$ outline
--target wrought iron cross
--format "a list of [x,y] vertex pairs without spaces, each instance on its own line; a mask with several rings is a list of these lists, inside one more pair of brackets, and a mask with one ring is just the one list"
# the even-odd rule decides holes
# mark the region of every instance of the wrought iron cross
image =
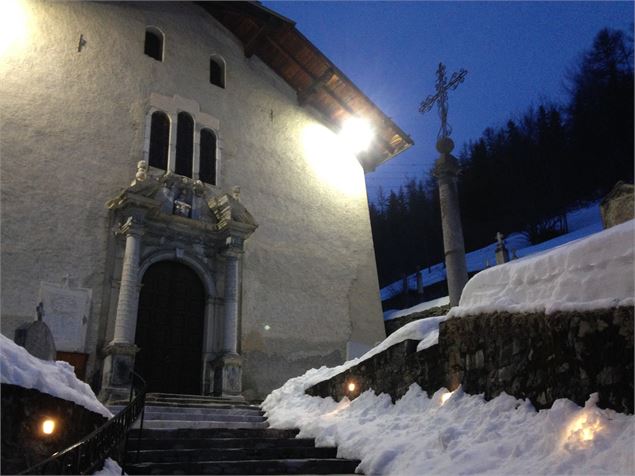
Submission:
[[449,82],[447,82],[446,75],[446,68],[443,63],[439,63],[437,74],[437,79],[435,87],[437,92],[433,95],[429,95],[420,105],[419,112],[424,113],[430,111],[434,104],[438,103],[439,114],[441,121],[441,126],[438,134],[438,138],[449,137],[451,133],[452,129],[447,121],[448,107],[448,91],[456,89],[459,84],[463,82],[467,74],[467,70],[463,69],[453,73]]

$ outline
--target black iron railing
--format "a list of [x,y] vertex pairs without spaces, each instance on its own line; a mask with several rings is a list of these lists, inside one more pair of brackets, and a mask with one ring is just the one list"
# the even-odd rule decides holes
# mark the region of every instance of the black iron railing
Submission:
[[125,458],[128,441],[128,431],[140,415],[141,420],[138,438],[140,439],[143,426],[146,390],[145,382],[137,373],[133,372],[129,402],[127,406],[100,427],[75,444],[64,450],[60,451],[38,464],[27,469],[19,474],[55,474],[59,475],[74,474],[92,474],[97,470],[101,468],[106,458],[114,455],[117,450],[122,450],[121,463],[122,469],[125,464]]

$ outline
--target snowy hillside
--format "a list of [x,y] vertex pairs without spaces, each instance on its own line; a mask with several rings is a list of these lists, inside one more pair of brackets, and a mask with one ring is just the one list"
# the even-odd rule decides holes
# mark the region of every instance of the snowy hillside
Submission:
[[[567,214],[569,233],[536,245],[531,245],[522,233],[514,233],[505,238],[505,242],[510,254],[520,258],[544,251],[603,230],[598,203],[588,207]],[[495,254],[496,243],[495,242],[483,248],[466,253],[467,269],[471,273],[496,265]],[[424,286],[428,286],[446,279],[445,267],[443,263],[438,263],[428,268],[422,269],[422,274]],[[386,300],[402,292],[402,281],[399,280],[381,289],[381,301]],[[416,273],[408,276],[409,289],[416,290]]]

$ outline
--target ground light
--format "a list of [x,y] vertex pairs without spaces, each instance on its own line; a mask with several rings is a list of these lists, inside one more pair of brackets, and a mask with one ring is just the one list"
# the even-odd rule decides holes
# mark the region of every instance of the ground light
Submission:
[[442,405],[451,397],[452,393],[453,392],[448,392],[442,395],[441,396],[441,405]]
[[56,421],[50,418],[47,418],[42,421],[41,426],[41,430],[44,435],[50,435],[54,433],[56,426]]
[[356,384],[354,382],[350,382],[349,384],[348,382],[347,388],[349,392],[354,392],[356,388]]

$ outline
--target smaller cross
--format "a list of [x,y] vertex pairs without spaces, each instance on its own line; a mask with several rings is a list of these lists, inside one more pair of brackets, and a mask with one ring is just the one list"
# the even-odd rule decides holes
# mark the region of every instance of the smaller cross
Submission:
[[467,74],[467,70],[463,69],[453,73],[449,83],[446,77],[446,68],[443,63],[439,63],[437,73],[436,90],[436,94],[428,96],[420,105],[419,112],[424,113],[430,111],[434,104],[438,103],[439,114],[441,121],[441,127],[438,134],[438,138],[449,137],[451,133],[452,129],[447,122],[448,106],[448,91],[456,89],[459,84],[463,82]]
[[497,232],[496,237],[497,241],[499,246],[503,246],[504,245],[503,240],[504,236],[499,232]]

